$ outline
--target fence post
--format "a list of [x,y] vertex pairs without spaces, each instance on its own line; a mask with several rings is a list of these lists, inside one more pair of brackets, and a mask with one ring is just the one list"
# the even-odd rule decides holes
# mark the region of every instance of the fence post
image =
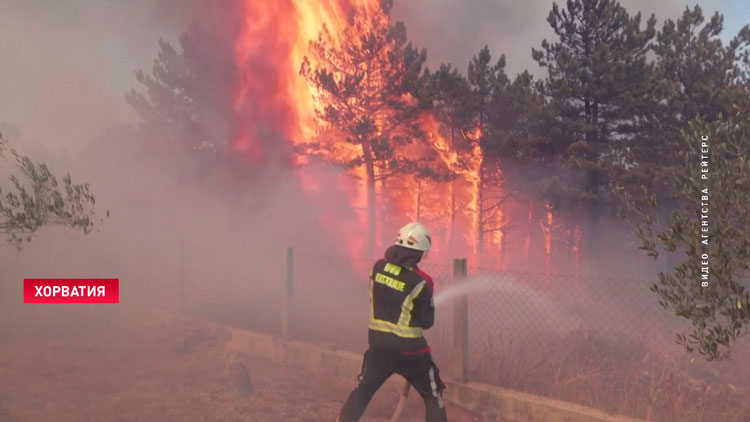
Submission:
[[[468,362],[467,363],[468,347],[468,301],[467,296],[463,295],[454,300],[453,325],[453,347],[451,359],[452,378],[459,382],[467,382]],[[460,259],[454,259],[453,283],[457,284],[465,282],[467,273],[467,262],[465,258]]]
[[184,314],[185,308],[185,286],[186,282],[185,278],[186,274],[185,267],[186,260],[185,255],[185,243],[184,239],[179,239],[179,254],[178,285],[177,299],[178,303],[177,309],[179,314]]
[[286,340],[290,340],[289,328],[290,324],[291,302],[293,283],[293,248],[289,247],[287,250],[286,271],[286,288],[284,294],[282,306],[281,324],[282,338]]

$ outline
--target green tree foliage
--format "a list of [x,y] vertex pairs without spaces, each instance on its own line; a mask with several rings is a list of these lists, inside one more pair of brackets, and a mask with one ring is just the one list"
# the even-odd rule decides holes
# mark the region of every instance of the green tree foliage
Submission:
[[571,170],[581,176],[564,178],[564,183],[553,183],[547,186],[559,195],[568,196],[571,203],[592,205],[593,218],[598,217],[598,206],[608,199],[612,169],[627,165],[627,151],[642,132],[653,105],[650,95],[652,74],[652,67],[646,59],[650,41],[655,35],[655,17],[651,16],[642,30],[640,12],[632,17],[614,0],[569,0],[563,10],[555,3],[547,19],[559,40],[553,43],[542,41],[542,50],[532,49],[532,55],[539,65],[547,68],[548,74],[542,88],[556,119],[548,130],[548,135],[553,141],[550,152],[565,169]]
[[[657,60],[656,75],[660,85],[660,114],[658,130],[668,137],[677,135],[690,121],[699,116],[708,122],[713,122],[721,115],[725,116],[732,112],[732,106],[741,102],[745,92],[735,83],[739,72],[737,56],[740,45],[738,38],[725,47],[720,38],[723,27],[723,17],[717,11],[707,22],[699,5],[692,9],[686,8],[681,17],[675,21],[667,19],[658,33],[653,47]],[[646,153],[653,154],[653,148]],[[677,146],[673,143],[669,147]]]
[[[707,21],[702,10],[697,4],[693,9],[687,8],[677,20],[667,19],[658,33],[653,48],[656,58],[654,98],[658,100],[652,132],[632,149],[632,160],[640,165],[638,171],[624,176],[632,187],[646,182],[654,188],[667,191],[671,188],[669,175],[671,166],[678,166],[683,163],[678,153],[682,150],[680,133],[694,118],[699,117],[709,123],[718,120],[719,116],[733,114],[734,107],[741,103],[747,95],[739,80],[741,73],[739,56],[742,44],[740,36],[725,46],[720,38],[723,27],[723,16],[716,13]],[[672,204],[664,203],[668,209]]]
[[[516,76],[514,80],[497,91],[489,105],[489,123],[482,152],[490,162],[494,162],[501,170],[501,190],[485,207],[491,217],[493,210],[510,200],[517,204],[533,204],[538,200],[549,200],[549,193],[541,189],[549,178],[555,174],[555,157],[551,152],[552,140],[546,132],[553,122],[553,118],[540,86],[540,81],[536,81],[527,70]],[[532,230],[525,215],[522,219],[519,214],[511,217],[505,209],[503,221],[497,221],[484,227],[485,232],[501,231],[504,251],[512,232],[520,225],[526,225],[527,230]],[[532,225],[536,228],[536,222]]]
[[498,91],[490,105],[490,121],[488,137],[484,147],[485,154],[491,157],[497,157],[504,158],[506,163],[515,161],[527,163],[549,164],[552,157],[549,150],[550,144],[548,139],[543,136],[543,129],[552,122],[545,112],[547,106],[538,83],[529,72],[525,70],[503,89]]
[[549,199],[544,195],[540,195],[540,185],[548,177],[554,174],[553,169],[557,158],[553,151],[554,145],[553,139],[548,135],[547,130],[554,122],[548,105],[541,91],[540,81],[535,81],[529,71],[525,71],[497,92],[489,106],[489,122],[487,135],[483,147],[483,153],[492,160],[498,161],[502,170],[502,179],[507,191],[520,200],[534,199]]
[[[733,40],[730,46],[736,54],[737,72],[735,80],[736,84],[743,87],[745,91],[746,97],[750,98],[750,25],[745,25]],[[748,112],[750,115],[750,108]]]
[[[750,323],[750,306],[748,292],[750,285],[750,216],[746,209],[750,199],[750,122],[742,111],[738,108],[726,122],[717,119],[710,124],[698,116],[680,133],[682,165],[672,168],[671,175],[678,189],[679,200],[666,223],[653,211],[659,208],[659,196],[643,187],[649,206],[642,207],[628,195],[624,195],[630,210],[634,212],[637,230],[642,243],[642,248],[656,259],[662,251],[682,254],[684,260],[670,272],[660,272],[652,290],[660,296],[660,303],[674,314],[692,321],[694,329],[691,333],[677,334],[677,342],[691,352],[696,350],[708,360],[722,359],[728,356],[737,337],[747,334]],[[702,137],[707,137],[708,149],[701,151]],[[708,161],[708,174],[702,171],[701,161]],[[707,216],[708,226],[703,225],[703,215]]]
[[443,64],[433,73],[427,72],[429,79],[429,102],[431,106],[431,111],[442,124],[448,143],[444,152],[450,154],[455,154],[455,162],[449,172],[452,179],[450,187],[449,230],[449,249],[453,251],[457,235],[456,230],[456,219],[458,214],[464,207],[457,199],[455,179],[459,177],[466,179],[472,166],[473,148],[470,140],[465,136],[471,117],[471,90],[467,79],[449,64]]
[[[449,64],[442,64],[436,72],[432,73],[426,70],[427,85],[425,99],[428,104],[431,112],[443,126],[441,131],[445,136],[448,143],[441,152],[455,154],[455,163],[443,180],[451,180],[459,176],[466,176],[472,167],[473,147],[473,140],[466,134],[471,125],[473,109],[473,99],[471,89],[467,79]],[[439,146],[432,145],[436,150]]]
[[617,201],[613,191],[617,175],[632,168],[631,149],[644,139],[644,134],[649,132],[654,111],[653,84],[653,65],[647,59],[651,41],[655,35],[655,16],[651,16],[642,29],[640,12],[632,16],[615,0],[567,0],[565,8],[560,8],[555,2],[547,20],[559,39],[555,42],[542,41],[541,50],[532,49],[532,57],[541,66],[547,68],[547,76],[540,88],[548,101],[549,111],[554,118],[544,133],[551,141],[549,152],[555,158],[557,169],[541,181],[541,194],[556,211],[588,217],[587,242],[594,257],[599,253],[600,230],[599,221]]
[[[20,249],[24,241],[31,241],[32,234],[44,226],[63,226],[81,230],[88,234],[93,228],[95,198],[89,189],[89,184],[74,184],[69,174],[62,178],[61,184],[44,163],[35,163],[30,158],[10,149],[10,154],[15,162],[15,168],[19,174],[10,173],[10,188],[0,186],[0,231],[7,236],[7,241]],[[0,135],[0,163],[6,161],[6,140]]]
[[167,146],[171,144],[189,151],[214,164],[211,157],[229,153],[234,129],[235,112],[232,101],[234,88],[237,80],[237,73],[232,43],[221,37],[217,31],[209,30],[195,24],[179,38],[179,50],[164,40],[159,40],[159,51],[150,75],[140,70],[134,74],[145,92],[131,90],[125,98],[139,116],[143,133],[160,140],[159,145],[150,145],[153,150],[170,152]]
[[[402,22],[391,26],[388,19],[386,6],[384,10],[376,10],[369,16],[363,13],[355,14],[350,24],[339,34],[332,34],[325,26],[316,41],[311,42],[309,57],[305,57],[300,72],[314,89],[318,108],[316,112],[322,131],[319,141],[305,145],[303,153],[349,167],[364,166],[366,174],[369,244],[370,253],[374,253],[375,220],[375,185],[377,180],[384,182],[389,176],[410,172],[429,172],[429,168],[422,165],[416,156],[399,153],[415,139],[422,137],[418,119],[425,105],[419,100],[421,87],[425,85],[422,66],[426,59],[426,50],[419,51],[407,44],[406,31]],[[338,143],[342,140],[354,148],[344,148]]]
[[483,249],[485,236],[488,232],[504,229],[504,222],[497,223],[495,216],[501,206],[509,197],[508,193],[503,191],[503,179],[501,175],[501,167],[500,156],[493,153],[491,138],[498,133],[493,133],[492,106],[507,88],[510,82],[505,72],[506,61],[505,56],[501,55],[497,62],[493,65],[489,49],[486,45],[470,62],[467,73],[470,90],[470,101],[468,105],[469,117],[465,135],[472,143],[480,147],[480,155],[477,167],[477,207],[475,211],[477,215],[476,235],[477,249],[481,254]]
[[640,201],[642,206],[648,206],[646,198],[640,195],[642,186],[648,186],[650,191],[659,197],[659,212],[665,219],[673,209],[679,206],[682,191],[671,175],[685,164],[681,154],[684,149],[683,131],[691,121],[699,117],[708,124],[720,120],[720,116],[731,115],[744,108],[746,115],[750,114],[745,68],[750,40],[750,27],[746,26],[726,47],[719,38],[723,27],[723,17],[717,13],[707,21],[700,7],[696,5],[693,9],[686,8],[680,18],[675,21],[667,18],[652,47],[655,54],[655,72],[653,96],[657,100],[650,130],[630,145],[629,154],[634,167],[619,174],[616,180],[621,188],[628,192],[632,199]]
[[[469,68],[470,79],[462,75],[450,65],[443,65],[435,72],[430,75],[430,100],[433,114],[441,121],[452,153],[456,154],[456,165],[452,170],[456,176],[468,179],[481,178],[479,198],[482,205],[479,209],[470,211],[481,215],[477,238],[495,231],[503,231],[503,242],[511,225],[507,218],[499,219],[495,218],[502,205],[513,196],[526,197],[533,196],[525,186],[537,176],[538,171],[529,171],[531,165],[545,166],[543,151],[546,138],[542,136],[543,130],[550,117],[545,115],[546,103],[530,73],[526,71],[520,73],[512,83],[504,72],[505,61],[503,56],[493,66],[489,50],[486,46],[473,58]],[[454,225],[456,212],[462,207],[455,199],[455,190],[451,189],[451,229]]]
[[466,162],[465,155],[472,150],[461,134],[469,123],[471,115],[471,91],[467,79],[456,69],[449,64],[442,64],[434,73],[426,72],[430,78],[429,91],[429,100],[432,107],[432,111],[438,119],[446,124],[448,139],[453,149],[459,152],[460,167],[467,170],[470,164]]

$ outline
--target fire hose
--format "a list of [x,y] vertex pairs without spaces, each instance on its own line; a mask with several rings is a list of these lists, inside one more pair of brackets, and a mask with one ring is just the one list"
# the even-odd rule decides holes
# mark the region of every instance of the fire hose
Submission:
[[[400,394],[398,403],[395,410],[390,422],[398,422],[403,411],[408,395],[410,388],[410,383],[405,379],[403,387]],[[445,291],[435,296],[434,301],[435,306],[436,306],[450,297],[450,292]]]
[[[439,293],[434,298],[434,304],[436,307],[442,303],[458,296],[465,295],[470,292],[484,290],[487,286],[475,286],[473,282],[450,288]],[[406,379],[405,381],[396,408],[390,422],[398,422],[406,402],[410,388],[410,384]]]
[[405,380],[398,403],[395,410],[390,422],[398,422],[406,402],[410,388],[410,383]]

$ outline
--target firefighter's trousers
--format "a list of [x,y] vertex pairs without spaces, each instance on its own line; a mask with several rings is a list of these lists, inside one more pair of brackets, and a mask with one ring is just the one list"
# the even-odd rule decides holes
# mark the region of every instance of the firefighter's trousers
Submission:
[[439,377],[439,372],[429,353],[417,355],[405,355],[400,351],[371,348],[365,354],[363,361],[363,368],[359,384],[349,396],[340,413],[340,422],[358,422],[375,393],[393,373],[403,376],[420,395],[424,400],[426,412],[426,422],[446,422],[447,418],[442,393],[445,387]]

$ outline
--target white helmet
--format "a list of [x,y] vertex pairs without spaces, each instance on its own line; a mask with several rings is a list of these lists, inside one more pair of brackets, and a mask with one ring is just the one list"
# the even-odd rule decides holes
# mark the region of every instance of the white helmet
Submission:
[[430,249],[432,245],[432,242],[430,234],[428,230],[422,223],[417,222],[413,222],[407,224],[400,229],[395,244],[408,248],[422,251],[426,251]]

